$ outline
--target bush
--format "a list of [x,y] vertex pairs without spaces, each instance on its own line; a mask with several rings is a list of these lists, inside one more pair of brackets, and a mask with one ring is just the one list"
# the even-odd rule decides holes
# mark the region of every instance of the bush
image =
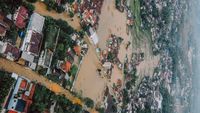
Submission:
[[105,109],[103,108],[96,108],[96,110],[100,113],[104,113],[105,111]]
[[26,0],[29,2],[33,3],[37,2],[37,0]]
[[64,6],[57,6],[56,11],[59,13],[61,13],[65,11],[66,10],[62,7]]
[[74,17],[74,13],[71,11],[70,10],[69,15],[71,18]]
[[94,107],[94,103],[93,100],[87,97],[85,98],[84,99],[85,105],[90,108],[93,108]]
[[60,19],[56,21],[56,23],[60,28],[62,30],[69,35],[70,35],[76,31],[65,21]]
[[74,64],[71,68],[70,73],[70,75],[75,77],[76,74],[78,70],[78,67],[75,65]]
[[7,32],[7,36],[6,37],[13,43],[11,44],[15,44],[15,43],[17,39],[18,34],[16,26],[11,26],[10,30]]
[[26,2],[23,2],[22,5],[28,9],[31,14],[35,9],[35,6],[30,3]]
[[48,69],[46,68],[42,68],[38,70],[38,73],[42,75],[46,75]]

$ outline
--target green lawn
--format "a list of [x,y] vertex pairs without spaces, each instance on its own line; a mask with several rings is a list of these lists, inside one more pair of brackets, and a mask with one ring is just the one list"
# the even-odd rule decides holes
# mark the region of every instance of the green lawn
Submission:
[[46,30],[45,31],[44,35],[45,33],[45,48],[52,49],[52,51],[55,46],[55,43],[57,34],[58,28],[53,25],[48,25]]
[[130,7],[133,13],[134,17],[134,22],[135,22],[131,32],[133,36],[134,36],[133,41],[136,47],[140,46],[141,41],[143,41],[146,37],[147,39],[150,44],[151,47],[151,42],[152,42],[151,38],[151,34],[150,31],[145,30],[141,28],[141,24],[142,22],[140,12],[140,0],[131,0],[131,7]]

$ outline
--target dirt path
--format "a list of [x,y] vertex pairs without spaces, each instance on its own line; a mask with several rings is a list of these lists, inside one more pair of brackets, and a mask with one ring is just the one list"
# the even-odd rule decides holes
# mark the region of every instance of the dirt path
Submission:
[[37,2],[34,4],[35,8],[35,12],[36,12],[44,16],[49,16],[55,19],[61,19],[67,21],[69,25],[73,27],[74,29],[79,30],[81,29],[81,27],[79,23],[80,23],[80,19],[75,15],[73,18],[73,22],[72,20],[66,12],[60,14],[53,10],[51,11],[49,11],[46,9],[46,5],[44,3],[40,2]]
[[50,90],[54,92],[59,95],[65,95],[65,97],[72,101],[74,103],[78,104],[83,105],[83,104],[80,99],[74,96],[67,90],[66,90],[57,84],[49,80],[41,75],[40,75],[33,71],[14,62],[1,58],[0,59],[0,69],[7,71],[11,73],[15,73],[22,76],[27,78],[33,81],[35,81],[46,87]]

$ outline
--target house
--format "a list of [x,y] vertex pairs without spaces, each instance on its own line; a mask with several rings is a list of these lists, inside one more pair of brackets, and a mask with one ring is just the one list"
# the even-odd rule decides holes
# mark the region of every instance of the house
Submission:
[[58,69],[62,70],[64,73],[68,73],[70,70],[72,65],[71,62],[67,61],[58,61],[57,65]]
[[10,20],[6,17],[5,16],[1,11],[0,14],[0,36],[2,37],[6,35],[6,31],[9,30],[11,25],[12,25],[12,21]]
[[18,48],[7,42],[3,43],[5,42],[0,41],[0,53],[2,54],[8,59],[13,61],[18,60],[18,59],[20,56],[20,50]]
[[81,46],[77,45],[75,46],[73,47],[75,48],[73,48],[76,54],[76,55],[80,56],[81,54]]
[[14,87],[11,92],[9,97],[10,97],[7,102],[7,106],[5,106],[8,111],[8,113],[27,113],[29,108],[32,103],[32,100],[35,89],[35,84],[33,83],[29,80],[25,78],[22,78],[18,76],[14,78],[18,79],[17,80],[17,81]]
[[50,67],[52,58],[53,56],[53,52],[51,50],[47,49],[44,50],[46,51],[42,51],[38,62],[38,65],[44,67],[42,68],[46,68]]
[[16,11],[14,15],[14,21],[15,25],[19,28],[25,28],[26,26],[27,21],[28,17],[28,9],[23,6],[20,6]]
[[41,48],[43,38],[42,34],[39,33],[33,30],[28,30],[22,45],[21,48],[21,49],[23,52],[27,52],[27,53],[32,55],[34,56],[38,56]]
[[22,59],[28,62],[28,67],[34,70],[36,69],[37,63],[35,60],[35,58],[39,57],[39,54],[41,49],[43,38],[42,31],[44,23],[44,17],[39,15],[40,14],[34,13],[33,13],[31,17],[30,21],[28,25],[27,32],[21,47],[22,54],[21,59]]
[[28,28],[26,29],[30,30],[37,31],[35,32],[42,33],[43,28],[44,24],[45,18],[39,14],[34,12],[31,16],[30,19],[30,23],[29,21]]
[[59,7],[61,4],[61,0],[55,0],[55,1]]
[[39,56],[40,51],[42,43],[42,38],[43,40],[42,34],[39,33],[32,30],[28,30],[30,31],[27,31],[27,33],[23,42],[22,47],[21,45],[22,54],[21,58],[28,62],[29,63],[28,65],[31,69],[35,70],[36,68],[36,64],[37,64],[34,59]]
[[93,26],[97,21],[97,17],[94,13],[94,10],[93,9],[87,10],[88,9],[84,10],[83,15],[82,13],[83,17],[83,20],[87,23],[91,24]]
[[6,31],[10,29],[8,25],[4,22],[0,20],[0,36],[2,37],[6,35]]
[[91,26],[89,29],[89,38],[90,42],[94,44],[95,45],[97,45],[99,40],[99,38],[97,34],[93,29]]

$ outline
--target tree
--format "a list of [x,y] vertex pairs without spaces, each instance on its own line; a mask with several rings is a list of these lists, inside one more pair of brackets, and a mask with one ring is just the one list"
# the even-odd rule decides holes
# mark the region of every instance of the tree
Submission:
[[70,10],[69,15],[71,18],[74,17],[74,13],[71,11]]
[[69,25],[66,21],[60,19],[56,21],[56,23],[60,28],[62,30],[69,35],[70,35],[76,31],[70,26]]
[[26,0],[29,2],[33,3],[37,2],[37,0]]
[[61,0],[61,4],[64,5],[66,4],[68,0]]
[[74,64],[71,68],[70,73],[70,75],[75,77],[76,74],[78,70],[78,67],[75,65]]
[[12,25],[14,26],[11,26],[10,30],[7,32],[7,36],[6,36],[14,45],[17,39],[18,34],[16,26]]
[[26,2],[23,2],[22,5],[28,9],[31,14],[35,9],[35,6],[30,3]]
[[100,113],[104,113],[105,111],[105,109],[101,107],[102,108],[96,108],[96,110]]
[[52,0],[44,0],[44,2],[47,6],[47,10],[50,11],[53,9],[54,9],[55,5],[55,2]]
[[65,8],[63,6],[59,5],[58,7],[57,5],[56,11],[59,13],[61,13],[65,11]]
[[162,83],[160,87],[160,92],[163,98],[162,103],[162,112],[165,113],[172,113],[173,109],[173,99],[171,95],[169,93],[167,87],[166,89],[163,83]]
[[93,100],[87,97],[85,98],[84,99],[85,105],[90,108],[93,108],[94,107],[94,103]]
[[41,68],[39,71],[38,69],[38,73],[42,75],[46,75],[48,69],[46,68]]
[[162,18],[165,22],[165,24],[168,24],[170,20],[171,10],[169,6],[165,6],[167,7],[163,7],[162,11],[161,15],[162,14],[161,16]]
[[[4,102],[6,96],[8,95],[9,91],[15,80],[14,79],[10,77],[9,73],[2,71],[0,71],[0,93],[1,91],[0,96],[0,104],[1,106]],[[0,110],[1,112],[1,108],[0,106]]]
[[71,4],[76,0],[67,0],[68,3]]
[[23,0],[0,0],[0,11],[7,15],[8,14],[14,14],[15,10],[21,5],[22,1]]

